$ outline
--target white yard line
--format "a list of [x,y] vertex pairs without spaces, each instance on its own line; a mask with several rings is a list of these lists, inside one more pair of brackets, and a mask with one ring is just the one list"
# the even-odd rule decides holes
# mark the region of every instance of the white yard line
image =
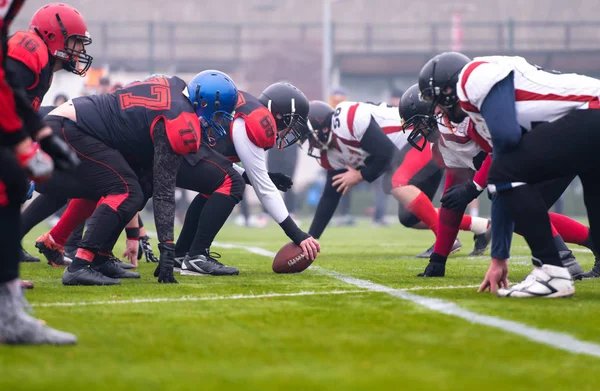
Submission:
[[363,289],[358,290],[350,290],[320,291],[309,291],[286,293],[245,294],[216,296],[194,297],[164,298],[144,298],[124,300],[97,301],[87,302],[68,302],[42,303],[32,304],[33,307],[71,307],[80,306],[103,305],[128,304],[153,303],[174,302],[187,302],[206,301],[229,300],[254,299],[284,297],[310,296],[327,295],[338,295],[358,293],[372,293],[371,291]]
[[[419,296],[402,290],[389,287],[369,281],[345,275],[316,266],[311,266],[311,270],[326,275],[354,286],[374,292],[383,292],[403,300],[408,301],[440,313],[460,318],[472,323],[479,324],[495,328],[518,335],[530,340],[575,354],[587,354],[593,356],[600,357],[600,345],[595,343],[580,340],[568,334],[564,333],[540,329],[517,322],[503,319],[495,316],[483,315],[465,309],[452,302],[444,300]],[[257,254],[272,258],[276,254],[263,248],[222,243],[220,244],[214,243],[215,246],[226,248],[239,248]],[[519,300],[517,299],[501,299],[505,300]],[[533,301],[537,299],[524,299]]]

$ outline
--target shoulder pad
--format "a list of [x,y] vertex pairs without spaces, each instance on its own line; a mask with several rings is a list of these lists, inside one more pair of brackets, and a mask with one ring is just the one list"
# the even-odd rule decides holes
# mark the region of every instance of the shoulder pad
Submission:
[[19,31],[12,36],[8,41],[8,56],[25,64],[36,76],[36,82],[34,86],[27,86],[27,88],[33,88],[39,81],[39,77],[44,67],[48,64],[49,58],[48,50],[44,42],[34,33]]
[[200,146],[201,138],[201,128],[198,118],[194,113],[182,112],[179,116],[173,119],[168,119],[163,116],[155,118],[151,128],[151,133],[153,133],[154,126],[159,119],[164,119],[165,125],[166,133],[171,146],[176,153],[183,156],[197,152]]
[[249,113],[237,112],[234,118],[242,117],[244,119],[248,138],[257,146],[264,149],[270,149],[275,145],[276,139],[276,133],[277,131],[274,118],[267,108],[262,106],[253,110]]

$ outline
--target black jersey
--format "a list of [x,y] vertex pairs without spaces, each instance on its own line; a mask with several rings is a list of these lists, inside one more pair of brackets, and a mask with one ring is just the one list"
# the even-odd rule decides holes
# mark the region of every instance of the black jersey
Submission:
[[181,155],[197,152],[201,138],[200,122],[190,101],[183,93],[187,85],[184,81],[176,77],[153,77],[134,83],[111,94],[93,95],[73,99],[79,127],[85,132],[99,139],[111,147],[120,151],[129,162],[140,167],[146,167],[152,163],[154,151],[152,136],[155,124],[160,120],[164,120],[169,141],[174,151]]

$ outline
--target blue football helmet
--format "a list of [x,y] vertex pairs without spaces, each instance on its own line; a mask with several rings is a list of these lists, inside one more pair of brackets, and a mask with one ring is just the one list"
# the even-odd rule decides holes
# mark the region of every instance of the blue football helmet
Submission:
[[238,90],[235,84],[229,76],[222,72],[215,70],[207,70],[197,74],[188,84],[187,89],[188,97],[192,104],[196,113],[200,119],[201,126],[204,134],[210,144],[214,144],[219,139],[226,135],[226,131],[223,124],[229,124],[233,119],[232,113],[236,108],[238,96]]

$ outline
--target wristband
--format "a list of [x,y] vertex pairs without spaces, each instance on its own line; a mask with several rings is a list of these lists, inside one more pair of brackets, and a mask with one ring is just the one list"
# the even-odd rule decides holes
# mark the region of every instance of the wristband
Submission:
[[128,240],[139,240],[140,233],[140,229],[138,228],[126,228],[125,231],[126,231],[126,235]]
[[304,232],[300,229],[289,215],[283,222],[279,224],[286,234],[296,245],[300,245],[301,242],[310,237],[310,235]]

